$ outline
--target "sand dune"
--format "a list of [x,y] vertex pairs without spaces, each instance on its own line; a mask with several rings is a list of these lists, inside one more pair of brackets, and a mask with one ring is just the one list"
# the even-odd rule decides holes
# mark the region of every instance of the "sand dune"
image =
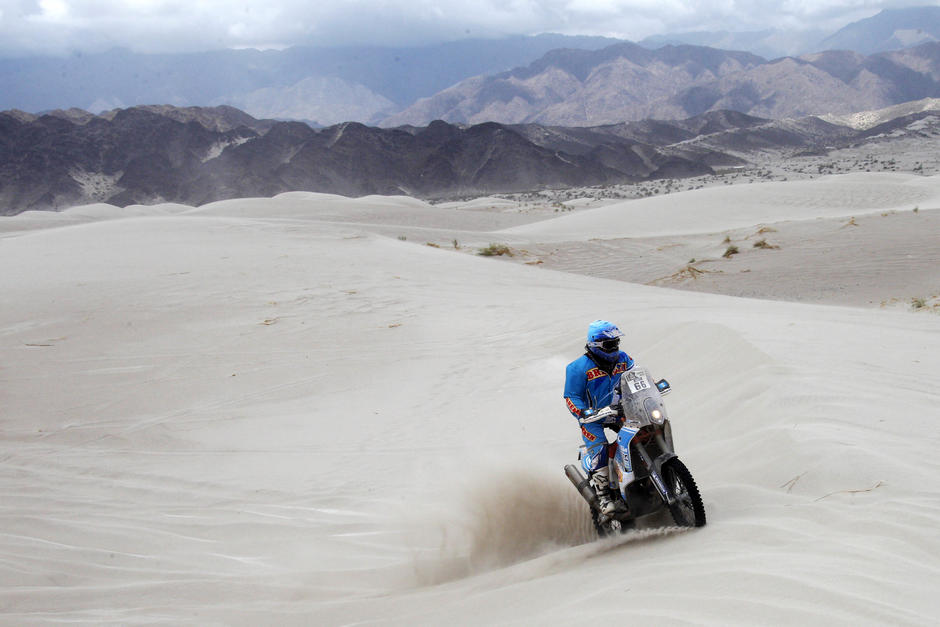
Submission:
[[830,176],[812,180],[756,183],[722,187],[714,187],[614,204],[588,212],[571,214],[554,220],[503,230],[504,234],[538,241],[563,241],[571,239],[634,237],[693,234],[728,230],[781,221],[860,216],[893,209],[940,208],[940,176],[925,177],[908,174],[874,173],[856,173]]
[[[1,222],[0,390],[3,421],[0,436],[0,618],[11,625],[60,622],[238,624],[568,624],[612,618],[657,624],[932,624],[940,610],[939,463],[940,318],[930,311],[825,306],[681,291],[550,270],[413,244],[418,233],[445,239],[454,230],[483,242],[502,234],[533,242],[633,234],[630,206],[588,209],[553,220],[519,210],[447,207],[434,231],[420,230],[431,207],[405,199],[344,200],[301,194],[130,216],[97,209],[34,222],[59,228],[14,229]],[[580,353],[585,325],[598,316],[614,320],[626,331],[625,348],[676,389],[667,399],[680,455],[695,474],[705,500],[710,525],[697,531],[649,530],[594,542],[585,508],[562,474],[580,439],[561,399],[564,365]],[[717,189],[701,196],[709,227],[663,203],[671,234],[699,234],[789,220],[824,229],[832,217],[861,216],[920,202],[924,219],[937,187],[934,179],[863,177],[845,182],[880,198],[840,209],[835,191],[825,206],[808,206],[785,188]],[[895,238],[925,227],[898,215]],[[841,262],[870,274],[863,250]],[[749,222],[739,208],[744,200],[757,211]],[[652,221],[639,230],[650,236],[660,232]]]

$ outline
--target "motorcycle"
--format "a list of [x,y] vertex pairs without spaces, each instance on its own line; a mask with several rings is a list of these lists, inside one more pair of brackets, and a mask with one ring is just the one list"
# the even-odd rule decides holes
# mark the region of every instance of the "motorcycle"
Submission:
[[598,507],[598,498],[588,479],[592,462],[583,444],[579,450],[580,465],[565,465],[565,474],[589,505],[594,526],[601,537],[635,528],[637,519],[668,510],[675,524],[684,527],[700,527],[706,524],[705,512],[700,494],[692,475],[674,451],[672,431],[662,396],[672,390],[665,378],[655,382],[646,368],[637,366],[622,374],[617,386],[618,402],[583,418],[582,422],[600,422],[617,433],[617,440],[607,445],[610,470],[610,497],[617,507],[610,516],[601,516]]

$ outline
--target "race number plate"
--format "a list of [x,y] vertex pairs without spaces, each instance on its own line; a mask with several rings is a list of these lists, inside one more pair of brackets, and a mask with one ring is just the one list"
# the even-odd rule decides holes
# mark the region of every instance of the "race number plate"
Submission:
[[627,378],[627,383],[630,393],[635,393],[652,388],[652,384],[647,376],[645,372],[628,372],[623,375]]

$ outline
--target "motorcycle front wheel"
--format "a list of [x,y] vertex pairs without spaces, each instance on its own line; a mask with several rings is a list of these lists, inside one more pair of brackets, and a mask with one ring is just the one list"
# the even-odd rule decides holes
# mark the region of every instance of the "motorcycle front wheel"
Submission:
[[662,465],[662,477],[675,502],[669,506],[670,512],[676,525],[687,527],[703,527],[706,523],[705,511],[699,491],[691,474],[684,464],[677,458],[672,458]]

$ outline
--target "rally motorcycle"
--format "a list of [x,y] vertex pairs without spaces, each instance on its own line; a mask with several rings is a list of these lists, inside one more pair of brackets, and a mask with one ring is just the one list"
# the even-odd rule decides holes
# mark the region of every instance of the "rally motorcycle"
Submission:
[[672,389],[666,380],[654,381],[646,368],[637,366],[622,374],[617,386],[619,401],[583,419],[584,422],[600,422],[617,433],[616,441],[608,444],[610,475],[610,497],[616,506],[615,513],[606,517],[599,515],[598,498],[587,477],[593,464],[583,444],[579,449],[579,465],[570,464],[565,467],[566,475],[589,505],[594,526],[600,537],[635,528],[637,518],[668,511],[675,524],[684,527],[702,527],[707,522],[701,497],[692,475],[675,453],[671,426],[661,397]]

